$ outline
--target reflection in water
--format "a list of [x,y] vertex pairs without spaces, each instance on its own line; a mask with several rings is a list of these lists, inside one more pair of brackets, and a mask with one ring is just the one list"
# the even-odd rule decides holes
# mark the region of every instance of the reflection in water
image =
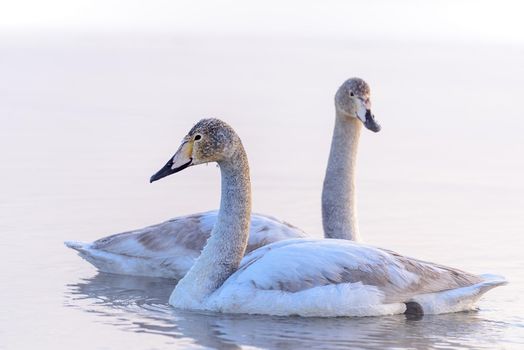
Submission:
[[[235,349],[245,346],[268,348],[343,348],[352,347],[369,349],[395,347],[418,348],[447,348],[451,347],[472,348],[492,348],[503,335],[506,324],[482,319],[480,313],[472,312],[433,316],[426,316],[420,320],[408,320],[402,315],[385,317],[343,318],[313,318],[236,315],[191,312],[171,309],[167,302],[175,282],[164,279],[124,276],[100,273],[95,276],[67,286],[66,297],[66,306],[78,308],[100,316],[100,321],[120,328],[126,331],[145,332],[180,339],[184,339],[197,346],[227,349]],[[476,342],[482,337],[482,345]]]

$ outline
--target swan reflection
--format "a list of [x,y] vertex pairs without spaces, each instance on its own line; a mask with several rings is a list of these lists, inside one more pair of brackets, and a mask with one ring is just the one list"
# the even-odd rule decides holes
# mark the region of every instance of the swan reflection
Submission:
[[504,325],[498,322],[483,320],[477,312],[458,313],[445,315],[427,316],[419,320],[409,320],[403,315],[384,317],[338,318],[313,318],[258,316],[252,315],[206,313],[176,310],[168,306],[168,299],[176,283],[167,279],[125,276],[100,273],[93,277],[80,280],[76,283],[67,285],[65,305],[69,307],[73,307],[98,316],[100,322],[115,326],[127,331],[149,333],[177,339],[190,345],[226,349],[235,349],[247,346],[266,348],[344,348],[353,347],[369,349],[391,347],[429,348],[444,347],[479,348],[479,344],[475,342],[475,334],[481,334],[485,344],[486,338],[492,338],[494,345],[498,338],[503,336]]

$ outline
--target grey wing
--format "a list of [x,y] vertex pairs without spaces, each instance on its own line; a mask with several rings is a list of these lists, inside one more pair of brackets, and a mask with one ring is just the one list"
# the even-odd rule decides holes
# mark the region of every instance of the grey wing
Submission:
[[[120,255],[139,257],[156,257],[179,253],[183,249],[198,253],[203,249],[215,223],[218,215],[218,211],[210,211],[191,215],[178,217],[162,223],[135,230],[112,235],[93,242],[92,248],[109,252]],[[293,226],[272,217],[259,214],[253,214],[251,220],[251,226],[247,252],[270,243],[291,238],[304,237],[304,232]]]
[[116,234],[100,239],[92,243],[92,248],[124,256],[143,257],[152,257],[167,256],[174,254],[182,249],[191,251],[200,252],[204,246],[210,234],[212,226],[206,224],[215,217],[216,219],[216,212],[207,212],[192,215],[179,217],[162,223],[131,231]]
[[404,301],[415,295],[452,289],[472,285],[481,281],[480,277],[459,270],[406,257],[396,253],[348,241],[328,239],[322,240],[309,240],[304,239],[279,242],[258,249],[245,257],[235,279],[240,282],[244,281],[263,290],[279,290],[293,293],[316,287],[344,283],[360,283],[378,288],[383,292],[388,302]]

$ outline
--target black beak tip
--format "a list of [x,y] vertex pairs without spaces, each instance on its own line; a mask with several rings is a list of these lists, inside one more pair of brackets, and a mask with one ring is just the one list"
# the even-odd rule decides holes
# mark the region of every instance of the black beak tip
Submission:
[[149,182],[152,183],[165,177],[173,173],[174,172],[171,167],[173,163],[171,158],[164,166],[164,167],[150,177]]
[[376,133],[377,131],[378,133],[381,129],[381,128],[380,124],[376,122],[374,116],[369,109],[368,109],[366,113],[366,119],[364,123],[365,127],[370,130]]
[[149,182],[152,183],[162,178],[164,176],[159,176],[159,173],[156,173],[150,177]]
[[167,162],[165,166],[156,173],[150,178],[149,182],[152,183],[156,181],[185,169],[191,165],[192,161],[192,159],[191,159],[186,163],[176,168],[172,169],[173,163],[172,159]]
[[381,130],[381,126],[377,123],[374,124],[374,125],[369,128],[372,131],[376,133],[380,131]]

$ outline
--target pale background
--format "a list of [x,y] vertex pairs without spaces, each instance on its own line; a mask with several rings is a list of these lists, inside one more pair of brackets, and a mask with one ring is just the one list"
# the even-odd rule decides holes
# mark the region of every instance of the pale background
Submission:
[[[323,2],[175,1],[5,1],[0,4],[0,280],[0,349],[59,348],[163,349],[177,347],[400,348],[519,348],[524,344],[523,258],[524,166],[524,114],[521,106],[524,78],[524,5],[517,1],[329,1]],[[371,84],[373,111],[384,129],[376,135],[363,129],[358,164],[358,202],[362,237],[369,243],[477,273],[491,272],[505,275],[512,283],[486,294],[477,312],[428,317],[413,323],[400,316],[385,318],[314,320],[208,315],[176,312],[166,304],[172,282],[101,275],[61,244],[65,239],[92,240],[108,234],[152,224],[179,215],[216,208],[219,201],[219,174],[214,165],[195,167],[150,186],[148,179],[172,154],[185,134],[199,118],[213,116],[226,120],[241,134],[251,162],[255,210],[284,219],[320,238],[320,193],[333,125],[333,95],[339,85],[350,76],[360,76]]]

